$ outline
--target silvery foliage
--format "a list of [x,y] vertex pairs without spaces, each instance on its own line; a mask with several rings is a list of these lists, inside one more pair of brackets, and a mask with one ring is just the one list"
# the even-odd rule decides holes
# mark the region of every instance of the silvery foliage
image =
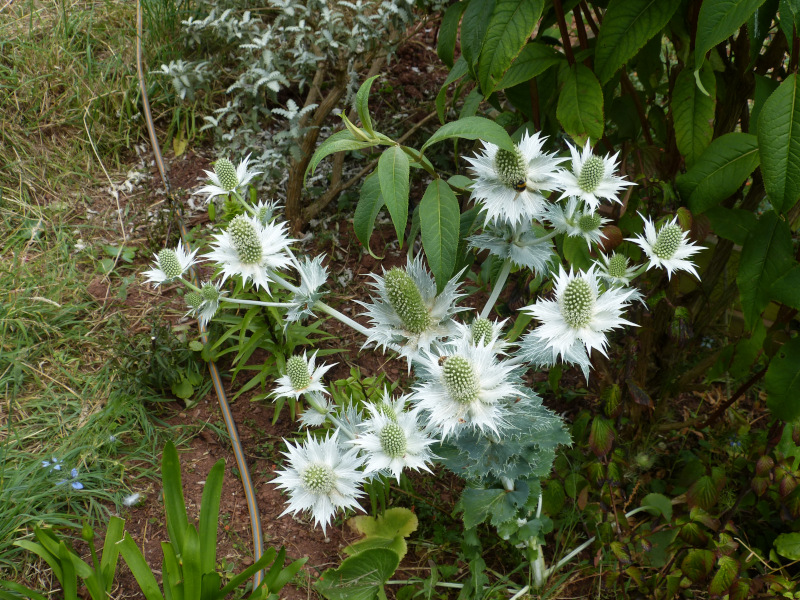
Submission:
[[[201,13],[207,10],[205,18],[191,18],[182,22],[189,49],[212,49],[214,57],[237,66],[231,71],[218,70],[226,83],[227,102],[205,118],[201,130],[213,130],[217,138],[235,158],[252,152],[253,166],[268,175],[262,180],[276,186],[284,180],[289,160],[299,156],[300,142],[309,129],[300,122],[304,115],[316,107],[300,107],[293,101],[282,107],[278,101],[278,93],[288,88],[305,96],[318,69],[323,68],[328,73],[345,72],[347,92],[339,109],[346,108],[353,100],[358,87],[359,69],[367,66],[358,61],[378,50],[386,51],[391,59],[395,49],[390,40],[400,40],[402,34],[415,20],[413,0],[261,0],[267,11],[258,11],[251,1],[246,6],[254,11],[243,10],[241,0],[200,0],[198,8]],[[424,0],[415,4],[421,10],[440,11],[446,3],[442,0]]]
[[179,60],[172,61],[167,65],[162,65],[159,71],[153,73],[166,76],[170,78],[175,91],[182,100],[194,101],[195,92],[206,83],[208,75],[207,67],[208,61],[190,61]]

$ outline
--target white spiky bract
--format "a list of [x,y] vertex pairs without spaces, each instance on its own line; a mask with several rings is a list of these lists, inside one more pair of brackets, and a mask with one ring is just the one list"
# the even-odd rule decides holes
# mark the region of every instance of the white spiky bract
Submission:
[[278,387],[273,391],[271,395],[277,398],[282,397],[291,397],[298,399],[302,395],[308,393],[328,393],[322,381],[325,373],[333,367],[337,363],[324,364],[317,367],[315,363],[317,354],[316,351],[309,359],[306,351],[302,357],[296,355],[287,360],[287,372],[292,367],[304,366],[306,370],[307,382],[301,387],[294,387],[292,374],[288,373],[277,379]]
[[433,458],[428,446],[435,442],[420,429],[417,419],[417,413],[404,411],[409,396],[405,395],[393,401],[388,391],[384,391],[383,399],[379,404],[369,403],[365,406],[371,416],[361,424],[359,436],[349,442],[366,453],[367,459],[365,469],[367,473],[388,471],[399,481],[403,469],[408,468],[419,471],[421,469],[431,472],[427,465]]
[[377,294],[377,298],[373,297],[371,303],[357,302],[367,310],[362,314],[370,319],[370,333],[365,342],[364,347],[373,343],[378,347],[385,349],[390,346],[399,346],[399,353],[407,359],[410,367],[411,361],[419,354],[420,350],[429,350],[439,346],[439,341],[455,333],[454,315],[469,308],[455,306],[456,301],[464,295],[458,292],[458,282],[461,272],[455,275],[438,295],[435,280],[427,271],[420,255],[413,260],[409,260],[405,271],[418,290],[422,306],[427,313],[427,325],[420,331],[416,332],[409,329],[393,306],[387,292],[385,278],[374,274],[370,275],[376,282],[372,284]]
[[495,347],[497,333],[488,343],[474,344],[466,337],[457,338],[447,346],[443,354],[422,353],[418,360],[419,376],[412,398],[417,410],[425,411],[429,416],[428,422],[430,427],[441,434],[443,439],[467,428],[498,434],[507,424],[504,419],[506,413],[505,402],[522,395],[517,371],[520,365],[509,365],[507,361],[498,361]]
[[312,310],[315,303],[320,300],[324,293],[320,288],[327,282],[328,270],[323,264],[324,254],[311,259],[304,257],[301,262],[297,262],[295,266],[300,277],[300,282],[297,292],[293,294],[291,303],[295,305],[286,312],[286,323],[297,321],[309,316],[313,316]]
[[553,176],[563,191],[561,198],[574,197],[579,199],[588,204],[592,211],[596,210],[601,199],[617,202],[621,202],[618,196],[621,191],[635,183],[614,175],[618,165],[617,158],[619,153],[602,157],[593,154],[588,140],[582,152],[568,143],[569,149],[572,157],[570,170],[561,169]]
[[201,291],[196,294],[200,299],[199,303],[191,307],[187,314],[196,316],[200,325],[206,327],[219,308],[222,297],[227,295],[227,291],[221,289],[222,283],[207,282],[202,284]]
[[180,241],[175,249],[164,249],[158,254],[154,254],[155,262],[152,269],[144,272],[147,282],[153,283],[155,287],[181,276],[196,263],[195,256],[198,250],[194,250],[190,254],[184,244]]
[[638,235],[634,238],[625,238],[641,247],[649,259],[647,269],[658,267],[665,268],[669,280],[673,272],[684,270],[692,274],[699,280],[700,278],[692,262],[687,259],[702,250],[687,239],[688,233],[682,230],[677,222],[677,215],[670,222],[666,223],[656,232],[654,224],[649,218],[645,220],[644,236]]
[[236,184],[232,186],[225,185],[215,171],[204,171],[208,177],[211,183],[201,188],[195,193],[206,195],[207,202],[217,196],[226,196],[233,191],[240,192],[242,188],[245,188],[256,175],[261,174],[261,172],[248,170],[248,165],[250,158],[249,153],[239,164],[236,168]]
[[[203,256],[220,265],[223,283],[229,276],[240,275],[245,283],[250,278],[257,289],[262,288],[269,293],[270,271],[285,268],[291,261],[285,250],[294,240],[287,237],[287,223],[269,223],[264,225],[256,218],[240,215],[232,220],[227,230],[214,236],[215,240],[211,245],[213,251]],[[231,232],[236,225],[247,229],[250,236],[248,250],[255,252],[255,256],[241,256]]]
[[602,227],[611,221],[602,217],[596,212],[579,207],[579,199],[575,197],[570,197],[565,207],[558,203],[548,205],[547,213],[544,218],[560,233],[565,233],[571,237],[583,237],[591,249],[592,244],[600,244],[605,237],[602,232]]
[[[527,223],[543,214],[547,201],[541,193],[551,191],[561,188],[554,177],[559,164],[565,160],[541,151],[546,138],[537,133],[533,135],[523,134],[517,148],[518,153],[515,157],[492,143],[484,142],[484,152],[466,160],[472,165],[472,170],[477,179],[473,182],[471,198],[481,203],[481,209],[486,215],[487,223],[506,222],[513,226],[522,223]],[[518,158],[518,164],[510,168],[505,164]],[[515,181],[517,179],[522,190],[515,186]],[[498,152],[501,158],[498,164]]]
[[470,247],[480,250],[487,250],[493,255],[503,260],[510,259],[515,266],[529,269],[537,275],[549,273],[551,261],[556,257],[551,240],[540,241],[545,232],[539,228],[531,228],[529,223],[512,226],[505,223],[501,225],[486,225],[481,233],[467,238]]
[[600,252],[600,259],[596,262],[598,274],[607,284],[618,286],[626,286],[630,284],[634,277],[637,269],[636,265],[630,266],[627,257],[614,251],[610,256]]
[[577,343],[583,344],[589,354],[593,348],[606,355],[606,332],[624,325],[636,325],[620,316],[628,305],[634,290],[619,288],[611,288],[600,294],[596,273],[593,266],[586,272],[573,273],[572,268],[568,274],[561,266],[555,280],[554,300],[540,300],[522,310],[534,316],[541,324],[532,332],[533,336],[563,357],[570,355],[570,348]]
[[303,445],[286,442],[287,450],[284,454],[288,459],[289,467],[278,472],[273,482],[289,493],[289,499],[286,510],[280,515],[310,511],[316,525],[321,525],[324,533],[337,509],[363,510],[356,500],[364,494],[360,487],[364,479],[364,474],[360,469],[363,465],[364,459],[359,456],[357,447],[345,450],[340,447],[337,432],[321,440],[317,440],[309,437]]

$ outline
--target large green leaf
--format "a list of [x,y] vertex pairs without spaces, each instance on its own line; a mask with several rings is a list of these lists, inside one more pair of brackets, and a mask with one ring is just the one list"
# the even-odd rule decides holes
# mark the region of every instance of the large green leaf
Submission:
[[800,266],[795,265],[781,276],[773,283],[770,295],[772,299],[785,305],[800,311]]
[[499,90],[511,87],[527,81],[539,75],[552,66],[565,61],[564,55],[558,52],[551,46],[537,42],[532,42],[525,45],[520,52],[495,88]]
[[687,173],[677,178],[677,187],[683,198],[687,200],[689,208],[695,213],[701,213],[714,206],[737,191],[759,163],[758,146],[756,136],[750,134],[734,132],[719,137],[710,144]]
[[718,569],[713,578],[709,586],[709,591],[712,597],[721,597],[734,583],[739,573],[740,566],[738,561],[729,556],[720,556],[718,563]]
[[310,172],[313,172],[321,161],[328,156],[337,152],[343,151],[358,150],[377,145],[377,142],[365,141],[355,139],[348,129],[334,133],[329,137],[316,149],[308,166],[304,174],[304,181]]
[[764,184],[771,203],[778,212],[785,213],[800,199],[800,103],[797,74],[791,74],[765,102],[760,114],[758,124],[758,138]]
[[118,542],[118,546],[123,558],[137,582],[142,593],[147,600],[164,600],[152,571],[138,548],[128,532],[126,532],[123,537],[122,541]]
[[347,524],[356,532],[361,533],[364,537],[352,543],[343,550],[348,555],[358,554],[370,548],[386,548],[396,551],[401,561],[407,552],[407,545],[405,539],[418,528],[418,519],[412,511],[406,508],[396,507],[387,509],[381,516],[373,517],[365,515],[352,517]]
[[482,117],[470,116],[446,124],[437,130],[424,144],[421,149],[422,153],[433,144],[446,139],[459,138],[474,140],[479,139],[496,145],[511,152],[515,151],[515,145],[504,128],[493,121]]
[[772,360],[765,376],[765,384],[768,397],[767,404],[774,416],[785,421],[792,421],[800,416],[800,337],[795,337],[783,345]]
[[326,570],[315,585],[315,589],[329,600],[373,600],[395,571],[399,565],[399,558],[396,552],[385,548],[372,548],[344,560],[339,568]]
[[763,215],[748,237],[742,250],[737,280],[746,326],[751,329],[771,299],[771,287],[775,281],[789,269],[792,264],[792,248],[791,233],[787,224],[772,210]]
[[219,460],[212,468],[207,477],[202,496],[199,521],[200,568],[202,573],[209,573],[214,571],[216,565],[217,533],[219,522],[219,511],[224,475],[225,464],[224,460]]
[[709,575],[713,567],[715,558],[713,552],[703,549],[690,549],[681,564],[681,570],[692,582],[696,583]]
[[519,54],[537,23],[544,5],[544,0],[497,0],[485,35],[478,65],[478,78],[484,95],[489,96],[494,90],[497,83],[508,69],[515,57]]
[[800,560],[800,533],[781,533],[775,540],[774,544],[778,554],[792,561]]
[[600,84],[592,71],[581,63],[577,63],[570,68],[559,96],[557,108],[557,117],[564,129],[577,143],[582,144],[589,138],[596,140],[602,137],[604,129],[603,94]]
[[483,0],[478,2],[469,2],[464,12],[461,24],[460,38],[462,55],[465,59],[469,70],[477,82],[476,74],[474,68],[480,55],[488,26],[495,4],[495,0]]
[[172,442],[168,441],[165,446],[162,456],[162,483],[163,495],[166,512],[167,529],[170,539],[175,546],[179,555],[183,550],[186,530],[188,525],[188,519],[182,487],[180,464],[176,448]]
[[743,246],[751,230],[756,226],[757,218],[753,212],[740,209],[729,209],[719,206],[708,209],[705,213],[709,218],[713,231],[720,237],[731,241]]
[[381,155],[378,165],[378,173],[381,194],[390,214],[399,240],[402,246],[404,233],[407,225],[410,183],[409,182],[409,158],[400,146],[390,146]]
[[356,207],[353,219],[353,224],[356,235],[361,244],[372,254],[370,246],[370,240],[376,219],[381,209],[385,205],[381,192],[379,179],[376,172],[373,172],[364,179],[361,188],[359,201]]
[[736,32],[765,0],[704,0],[699,11],[695,44],[695,65],[701,65],[706,54],[709,50]]
[[655,35],[666,25],[680,4],[680,2],[669,0],[611,0],[605,13],[598,37],[595,53],[595,71],[600,81],[604,84],[609,81],[616,71],[631,58]]
[[779,24],[787,39],[792,39],[793,35],[793,31],[796,26],[800,32],[800,0],[780,0],[778,12]]
[[356,108],[363,127],[370,135],[374,134],[370,114],[369,116],[368,103],[370,90],[373,83],[380,75],[376,75],[363,82],[358,91],[356,97]]
[[703,94],[697,87],[694,74],[688,69],[681,70],[676,80],[671,101],[676,141],[679,150],[685,159],[687,167],[691,167],[710,143],[713,135],[713,124],[716,95],[716,82],[714,73],[707,61],[705,61],[699,75],[702,83],[709,95]]
[[429,184],[420,203],[420,215],[422,242],[429,266],[434,274],[438,286],[441,290],[454,271],[459,238],[460,212],[458,200],[450,187],[443,179],[437,178]]
[[468,1],[461,1],[450,5],[445,12],[442,18],[437,43],[437,53],[439,57],[445,65],[452,69],[454,62],[454,50],[458,35],[459,26],[463,12],[467,6]]

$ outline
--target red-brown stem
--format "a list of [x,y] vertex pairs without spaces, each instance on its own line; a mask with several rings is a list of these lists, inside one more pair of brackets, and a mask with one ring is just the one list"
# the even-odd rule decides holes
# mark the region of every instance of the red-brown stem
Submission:
[[789,71],[792,72],[797,73],[798,69],[798,63],[800,51],[800,38],[798,35],[797,29],[795,26],[793,29],[792,44],[791,57],[789,67]]
[[587,22],[595,37],[599,34],[599,30],[592,16],[589,8],[585,1],[582,1],[580,4],[581,11],[582,10]]
[[765,375],[768,367],[765,367],[758,372],[740,386],[733,395],[710,416],[708,418],[700,427],[700,430],[709,426],[723,415],[728,408],[738,400],[757,382]]
[[621,82],[623,87],[633,100],[639,120],[641,124],[644,137],[649,146],[653,144],[653,140],[650,134],[648,121],[643,106],[636,90],[625,71],[623,69],[621,77]]
[[565,19],[565,16],[561,0],[553,0],[553,6],[555,11],[564,49],[569,65],[573,65],[575,61]]
[[[580,45],[582,50],[587,50],[589,46],[584,24],[582,19],[580,10],[573,10],[573,16]],[[590,57],[587,57],[583,62],[585,66],[592,68],[592,62]]]
[[541,131],[540,101],[539,97],[538,86],[535,78],[532,78],[529,82],[529,91],[532,113],[532,118],[537,131]]

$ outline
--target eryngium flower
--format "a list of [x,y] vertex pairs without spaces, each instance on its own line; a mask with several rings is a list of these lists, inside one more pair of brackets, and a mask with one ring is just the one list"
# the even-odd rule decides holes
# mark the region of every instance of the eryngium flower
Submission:
[[612,288],[601,294],[598,288],[597,277],[592,266],[586,273],[580,271],[574,275],[571,269],[568,275],[561,266],[555,280],[555,300],[538,300],[535,304],[522,309],[536,318],[542,323],[531,334],[565,358],[570,354],[570,348],[577,343],[582,343],[589,355],[593,348],[606,355],[605,347],[607,343],[605,332],[626,325],[636,325],[620,317],[634,291],[621,288]]
[[574,197],[570,197],[565,208],[559,203],[551,204],[548,208],[545,218],[560,233],[565,233],[571,237],[583,237],[591,249],[592,242],[599,245],[604,237],[601,228],[611,220],[602,217],[596,212],[578,207],[579,200]]
[[625,286],[630,284],[637,270],[636,266],[629,266],[629,260],[625,255],[614,252],[609,256],[600,252],[600,261],[597,261],[598,271],[598,275],[610,285]]
[[506,362],[497,360],[494,346],[497,340],[496,335],[486,343],[474,344],[466,336],[447,344],[446,351],[439,356],[429,353],[421,353],[417,363],[420,378],[414,389],[412,400],[418,410],[426,411],[429,416],[428,423],[431,428],[440,432],[443,439],[466,428],[497,433],[506,426],[504,401],[510,400],[522,393],[517,372],[519,365],[510,365]]
[[421,349],[428,350],[437,345],[439,340],[453,334],[455,330],[453,315],[468,308],[455,307],[455,302],[463,295],[457,292],[459,272],[447,283],[441,294],[436,294],[436,283],[426,270],[419,255],[414,261],[409,260],[406,269],[393,268],[382,277],[372,274],[378,298],[372,298],[372,304],[358,303],[368,310],[364,315],[370,318],[372,327],[364,346],[374,343],[381,348],[394,347],[411,362]]
[[287,324],[313,315],[312,309],[314,305],[326,293],[320,289],[327,282],[328,272],[327,267],[323,266],[324,254],[311,259],[304,257],[300,263],[295,264],[300,277],[299,291],[294,294],[291,301],[294,305],[286,312],[286,320]]
[[482,204],[481,208],[486,214],[487,223],[497,222],[502,223],[507,222],[513,226],[519,223],[529,223],[531,219],[539,217],[544,211],[547,202],[540,192],[559,189],[559,184],[554,178],[557,166],[566,159],[557,158],[554,154],[542,153],[542,147],[545,140],[538,132],[532,136],[524,134],[514,152],[502,149],[492,143],[484,142],[484,153],[466,159],[472,166],[473,173],[477,178],[473,184],[471,197]]
[[328,393],[322,381],[324,374],[337,363],[315,367],[316,351],[309,360],[305,351],[303,356],[296,355],[289,358],[286,362],[286,374],[277,380],[278,386],[271,395],[278,397],[293,397],[297,400],[302,394],[315,392],[322,393]]
[[399,482],[403,468],[431,470],[425,464],[433,459],[428,447],[434,441],[423,433],[417,423],[417,414],[404,411],[408,396],[403,396],[393,403],[388,391],[384,391],[383,401],[377,404],[370,403],[366,405],[371,417],[362,423],[359,436],[349,442],[367,453],[367,463],[364,472],[390,471]]
[[549,273],[551,260],[556,256],[553,250],[553,242],[549,239],[542,241],[538,238],[543,237],[544,233],[540,228],[531,228],[530,223],[520,223],[512,227],[508,224],[496,225],[486,225],[482,233],[467,238],[470,247],[480,250],[488,250],[491,254],[504,260],[508,258],[518,267],[527,268],[533,271],[536,275]]
[[683,270],[690,272],[698,279],[700,278],[692,262],[688,258],[702,249],[687,240],[687,235],[677,223],[677,215],[673,220],[664,224],[656,234],[653,222],[649,219],[645,219],[645,229],[644,236],[638,235],[634,238],[626,238],[641,247],[649,259],[648,270],[654,267],[661,267],[666,269],[669,280],[673,272]]
[[156,262],[151,270],[145,271],[146,282],[154,282],[154,287],[182,276],[195,262],[196,249],[189,254],[183,244],[179,242],[178,247],[174,250],[166,248],[154,255]]
[[207,201],[217,196],[226,196],[234,191],[238,192],[250,182],[254,176],[261,173],[252,171],[247,168],[250,157],[248,154],[239,164],[235,169],[230,159],[222,158],[216,161],[214,167],[214,171],[204,171],[212,183],[198,190],[197,194],[207,194]]
[[618,194],[627,186],[634,185],[634,183],[614,175],[618,165],[617,161],[618,153],[611,156],[600,157],[593,154],[588,140],[581,154],[574,146],[568,144],[572,156],[571,171],[562,169],[553,177],[564,191],[561,198],[572,197],[579,198],[589,205],[592,211],[596,210],[601,199],[619,202]]
[[219,308],[221,298],[228,292],[221,290],[221,282],[216,283],[208,282],[202,285],[199,292],[191,292],[185,295],[185,299],[190,309],[186,314],[196,315],[201,326],[205,327],[210,321],[216,313]]
[[317,525],[321,525],[324,533],[336,510],[352,508],[362,510],[356,500],[364,494],[359,488],[365,476],[359,469],[363,464],[363,458],[359,457],[357,447],[343,451],[338,444],[338,432],[319,441],[309,437],[303,445],[293,445],[287,441],[287,452],[283,454],[289,459],[289,467],[278,472],[277,476],[273,481],[278,487],[287,491],[290,497],[287,508],[280,516],[290,513],[295,514],[302,511],[310,511]]
[[270,281],[269,271],[283,268],[289,264],[290,260],[285,250],[293,240],[287,237],[286,223],[269,223],[263,226],[258,219],[244,215],[238,215],[232,219],[226,231],[215,236],[215,242],[211,244],[213,251],[203,256],[222,267],[222,282],[232,275],[240,275],[245,282],[250,278],[257,289],[262,287],[269,292],[268,285]]

